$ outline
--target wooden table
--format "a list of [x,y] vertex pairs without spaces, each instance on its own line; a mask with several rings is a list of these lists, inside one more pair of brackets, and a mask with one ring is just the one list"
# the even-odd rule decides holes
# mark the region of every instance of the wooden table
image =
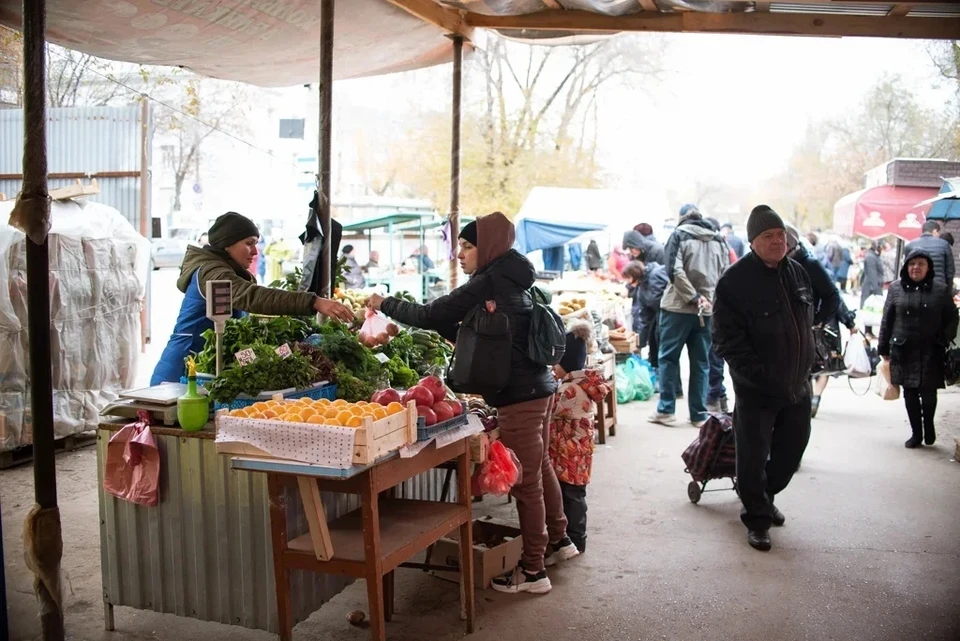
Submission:
[[[269,495],[278,617],[280,641],[292,641],[292,618],[289,573],[293,568],[366,579],[372,639],[382,641],[386,639],[385,623],[391,620],[394,610],[394,570],[459,526],[461,616],[466,620],[468,634],[474,631],[474,587],[472,546],[469,443],[466,438],[437,449],[435,442],[412,458],[400,458],[395,454],[373,465],[334,471],[314,466],[276,460],[233,458],[233,468],[267,473]],[[450,461],[456,461],[458,503],[453,503],[388,498],[383,494],[406,480]],[[282,497],[283,487],[296,487],[300,491],[309,526],[309,533],[290,540]],[[361,508],[327,523],[320,499],[321,490],[360,495]]]

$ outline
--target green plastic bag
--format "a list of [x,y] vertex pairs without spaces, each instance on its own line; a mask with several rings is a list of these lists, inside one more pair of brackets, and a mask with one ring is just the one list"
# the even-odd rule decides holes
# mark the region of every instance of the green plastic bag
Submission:
[[616,395],[618,404],[625,404],[634,400],[635,396],[635,391],[629,375],[626,364],[621,364],[616,367]]
[[625,363],[617,366],[617,378],[616,383],[618,404],[624,404],[635,400],[644,401],[648,400],[652,397],[654,392],[649,370],[633,358]]

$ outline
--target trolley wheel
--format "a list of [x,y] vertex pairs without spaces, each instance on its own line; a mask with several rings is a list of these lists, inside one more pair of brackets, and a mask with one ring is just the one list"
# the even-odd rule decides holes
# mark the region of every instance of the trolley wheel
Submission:
[[691,481],[688,485],[687,490],[689,500],[696,505],[698,503],[702,495],[702,491],[699,483],[695,481]]

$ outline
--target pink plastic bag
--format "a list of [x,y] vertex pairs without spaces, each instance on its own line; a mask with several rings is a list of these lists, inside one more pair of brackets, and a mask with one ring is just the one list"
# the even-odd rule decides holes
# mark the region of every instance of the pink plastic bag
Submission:
[[111,437],[107,449],[103,486],[106,491],[119,498],[143,505],[154,506],[159,502],[159,483],[160,457],[156,442],[149,425],[149,415],[141,410],[138,414],[139,420],[122,428]]
[[522,469],[518,459],[514,452],[505,446],[499,440],[493,442],[487,459],[474,475],[472,481],[474,495],[479,496],[485,494],[504,496],[517,484],[522,480]]
[[359,331],[359,337],[362,342],[369,347],[373,347],[386,344],[392,338],[391,333],[391,325],[395,335],[399,329],[395,324],[390,322],[386,316],[367,307],[365,321]]

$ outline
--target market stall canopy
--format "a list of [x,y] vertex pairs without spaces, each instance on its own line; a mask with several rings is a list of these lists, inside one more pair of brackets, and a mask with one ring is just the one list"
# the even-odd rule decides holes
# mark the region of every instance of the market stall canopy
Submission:
[[943,184],[938,195],[918,204],[922,205],[929,204],[930,208],[927,214],[927,219],[934,220],[960,220],[960,177],[944,179]]
[[936,193],[935,189],[916,187],[899,187],[884,185],[854,192],[838,200],[834,207],[834,231],[847,236],[860,236],[874,240],[892,235],[907,241],[913,240],[921,235],[921,229],[931,205],[920,203]]
[[[618,32],[683,32],[953,39],[960,36],[960,3],[915,3],[832,2],[825,0],[795,0],[789,3],[748,1],[660,0],[516,0],[512,2],[412,0],[353,0],[337,2],[335,12],[334,74],[341,79],[388,73],[449,62],[453,47],[446,34],[460,34],[482,48],[482,31],[488,28],[515,39],[550,44],[580,43]],[[266,86],[283,86],[317,82],[319,70],[320,1],[314,0],[47,0],[47,37],[50,42],[105,58],[145,64],[180,66],[205,75]],[[0,23],[20,30],[22,0],[0,0]]]

